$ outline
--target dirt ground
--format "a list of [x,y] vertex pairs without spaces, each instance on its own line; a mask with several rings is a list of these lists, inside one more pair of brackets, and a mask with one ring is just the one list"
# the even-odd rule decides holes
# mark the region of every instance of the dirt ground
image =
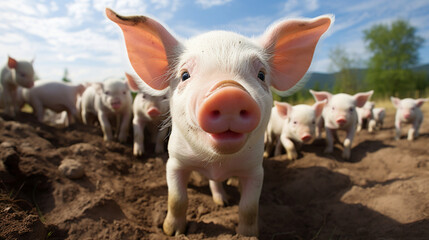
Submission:
[[[167,188],[165,176],[165,164],[169,155],[156,156],[150,153],[138,158],[132,156],[131,136],[127,144],[103,142],[101,129],[79,125],[66,128],[55,128],[38,123],[33,116],[22,112],[14,121],[0,113],[0,204],[0,239],[170,239],[162,233],[161,225],[167,210]],[[421,136],[413,142],[406,141],[404,131],[402,140],[395,141],[393,124],[394,110],[389,109],[383,130],[371,134],[365,130],[357,135],[353,144],[351,161],[346,162],[341,159],[341,147],[337,144],[333,155],[323,154],[324,140],[317,140],[309,145],[304,145],[297,161],[289,161],[284,155],[264,160],[265,177],[260,202],[260,239],[429,239],[429,103],[424,107],[425,119],[421,129]],[[227,185],[226,190],[231,198],[229,207],[217,207],[212,201],[207,181],[196,175],[188,185],[189,205],[187,214],[188,226],[186,235],[181,235],[177,239],[250,239],[234,234],[238,222],[238,203],[240,194],[236,187]],[[85,173],[83,178],[72,180],[63,176],[58,169],[62,159],[74,159],[83,164]]]

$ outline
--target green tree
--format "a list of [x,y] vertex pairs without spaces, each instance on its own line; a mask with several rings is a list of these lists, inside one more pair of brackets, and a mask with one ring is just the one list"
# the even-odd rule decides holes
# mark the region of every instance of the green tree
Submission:
[[335,82],[333,92],[343,92],[354,93],[362,88],[355,70],[358,66],[360,62],[358,58],[352,56],[343,49],[340,45],[330,50],[329,57],[331,61],[331,69],[339,71],[335,73]]
[[71,80],[72,79],[68,78],[68,70],[66,67],[64,70],[64,74],[62,78],[62,81],[68,83],[66,82],[71,82]]
[[[414,92],[421,83],[420,76],[410,69],[418,63],[418,50],[422,45],[425,40],[421,37],[416,35],[416,28],[412,27],[406,20],[396,20],[390,26],[381,24],[375,25],[369,29],[364,30],[364,39],[367,44],[368,49],[372,54],[369,63],[368,72],[366,78],[368,85],[373,89],[377,95],[386,97],[390,95],[404,96],[408,94],[412,91]],[[416,84],[418,81],[420,84]]]

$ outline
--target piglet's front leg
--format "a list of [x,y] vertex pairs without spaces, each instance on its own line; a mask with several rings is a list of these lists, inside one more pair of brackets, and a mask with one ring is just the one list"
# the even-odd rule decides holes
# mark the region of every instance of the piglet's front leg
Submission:
[[298,157],[298,155],[294,144],[292,140],[283,135],[281,135],[280,139],[282,144],[286,150],[288,158],[291,160],[296,160]]
[[131,112],[126,112],[122,115],[121,122],[121,126],[120,124],[118,139],[120,143],[126,142],[128,133],[128,131],[131,119]]
[[399,121],[396,121],[395,124],[395,140],[399,140],[400,139],[401,131],[401,125]]
[[239,222],[238,226],[236,230],[237,233],[246,236],[258,236],[258,222],[259,200],[260,196],[263,182],[263,175],[264,175],[262,167],[253,173],[255,174],[249,176],[239,177],[241,188],[241,196],[239,204]]
[[342,155],[343,159],[347,160],[350,159],[351,153],[351,149],[352,143],[354,136],[355,132],[353,128],[347,131],[347,135],[344,141],[343,145],[344,147]]
[[185,170],[181,168],[177,160],[173,158],[170,158],[167,163],[166,167],[166,171],[168,188],[168,212],[163,224],[163,229],[164,233],[171,236],[175,235],[184,234],[186,229],[186,213],[188,204],[187,189],[187,183],[191,172],[189,170]]
[[334,131],[337,131],[326,127],[325,129],[326,131],[326,147],[324,151],[326,153],[331,153],[333,152],[334,136]]
[[164,153],[164,141],[167,135],[168,131],[168,129],[166,128],[161,130],[160,130],[156,136],[156,142],[155,149],[155,153],[160,154],[160,153]]
[[111,124],[110,123],[107,114],[106,114],[101,111],[98,114],[98,116],[101,128],[103,132],[105,142],[106,141],[111,141],[113,140]]
[[133,136],[134,142],[133,149],[133,153],[135,156],[139,156],[143,155],[144,151],[144,124],[139,121],[135,119],[133,121],[133,128],[134,138]]

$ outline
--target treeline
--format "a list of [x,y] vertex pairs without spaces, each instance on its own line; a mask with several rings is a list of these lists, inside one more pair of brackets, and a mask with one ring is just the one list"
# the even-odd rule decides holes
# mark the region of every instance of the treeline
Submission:
[[412,27],[407,21],[399,19],[388,25],[381,24],[372,26],[371,28],[363,31],[366,46],[371,55],[370,59],[364,63],[358,56],[354,56],[341,46],[336,47],[330,51],[331,69],[336,70],[333,74],[335,79],[334,84],[330,85],[323,84],[324,79],[311,79],[312,85],[306,84],[305,87],[288,97],[281,97],[275,94],[274,99],[293,103],[302,102],[312,98],[308,91],[309,88],[320,91],[329,91],[335,93],[343,92],[351,94],[358,92],[371,90],[375,91],[373,99],[386,98],[390,96],[396,96],[401,98],[408,97],[416,98],[421,97],[427,97],[429,92],[429,65],[424,68],[415,68],[419,62],[418,53],[419,48],[423,45],[424,39],[416,34],[416,28]]

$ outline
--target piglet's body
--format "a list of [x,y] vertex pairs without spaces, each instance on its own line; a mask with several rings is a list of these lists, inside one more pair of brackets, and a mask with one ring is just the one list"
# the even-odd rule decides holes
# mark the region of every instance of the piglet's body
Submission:
[[138,157],[144,153],[144,130],[147,129],[150,135],[151,139],[155,144],[155,153],[164,153],[164,140],[166,139],[168,128],[163,125],[168,116],[169,108],[169,93],[168,89],[156,94],[155,91],[149,89],[139,90],[138,86],[135,82],[140,81],[128,74],[127,75],[129,85],[133,91],[139,91],[134,100],[133,105],[133,125],[134,139],[133,154]]
[[395,117],[395,128],[396,130],[395,139],[399,141],[401,134],[401,124],[412,124],[409,130],[407,140],[411,141],[418,137],[419,133],[419,129],[423,120],[423,114],[420,108],[423,104],[429,100],[429,99],[413,99],[409,98],[401,99],[395,97],[391,97],[391,100],[396,109],[397,109]]
[[383,127],[385,115],[386,114],[385,109],[386,108],[374,108],[373,110],[373,114],[375,122],[375,128],[377,129],[381,129]]
[[34,87],[30,88],[22,88],[22,96],[23,100],[31,106],[39,122],[43,122],[45,113],[45,109],[49,109],[56,113],[60,113],[63,111],[67,112],[68,121],[71,125],[77,117],[76,102],[77,96],[81,94],[85,89],[84,85],[78,84],[71,84],[60,82],[54,81],[40,80],[36,81]]
[[105,141],[111,141],[114,139],[112,131],[112,123],[116,121],[116,134],[115,134],[120,142],[126,142],[127,136],[132,114],[132,97],[128,87],[125,81],[118,79],[109,79],[102,83],[94,83],[87,87],[82,95],[81,104],[81,110],[82,120],[84,124],[91,124],[97,117],[102,129]]
[[368,100],[362,108],[358,107],[356,107],[357,116],[358,116],[357,132],[360,132],[362,129],[362,127],[365,120],[367,122],[368,132],[373,132],[375,127],[376,122],[375,122],[373,114],[374,102],[370,102]]
[[325,100],[320,102],[317,102],[312,106],[302,104],[294,106],[292,106],[288,103],[276,102],[271,112],[271,117],[267,129],[267,155],[269,154],[273,143],[276,143],[274,156],[280,155],[282,145],[285,148],[289,159],[294,160],[298,157],[295,145],[299,146],[312,140],[315,136],[316,123],[319,119],[321,115],[326,102]]
[[370,91],[365,93],[358,93],[352,96],[348,94],[342,93],[333,95],[328,92],[318,92],[311,90],[310,91],[316,101],[322,101],[327,99],[327,104],[326,104],[322,115],[326,132],[326,141],[327,145],[325,149],[325,153],[329,153],[333,152],[334,136],[336,136],[336,131],[341,130],[346,131],[347,134],[343,144],[344,147],[342,157],[345,159],[349,159],[351,154],[351,149],[352,143],[356,130],[356,126],[358,121],[358,117],[356,111],[356,107],[363,107],[366,102],[372,95],[374,91]]
[[119,16],[107,8],[107,16],[119,25],[123,31],[129,58],[136,72],[144,82],[154,89],[161,90],[170,87],[172,92],[170,106],[172,129],[168,145],[169,157],[167,164],[168,212],[162,228],[167,235],[175,235],[184,233],[186,228],[187,194],[187,182],[192,171],[197,171],[210,179],[210,187],[215,203],[222,205],[228,200],[221,182],[233,176],[238,177],[241,187],[241,197],[239,205],[239,221],[237,232],[243,235],[254,236],[258,234],[258,208],[264,173],[262,166],[264,146],[264,134],[270,115],[272,103],[270,85],[281,91],[286,90],[293,86],[303,77],[311,62],[315,47],[320,37],[328,28],[332,19],[326,16],[310,20],[294,20],[280,22],[271,28],[259,39],[250,39],[232,32],[216,31],[202,34],[181,43],[156,21],[145,16],[129,17]]
[[8,62],[1,71],[0,80],[1,85],[3,89],[2,95],[4,108],[5,108],[5,113],[11,116],[15,116],[19,109],[17,102],[18,95],[17,90],[18,86],[29,88],[33,87],[34,83],[34,70],[31,62],[23,61],[18,61],[13,58],[9,57]]

